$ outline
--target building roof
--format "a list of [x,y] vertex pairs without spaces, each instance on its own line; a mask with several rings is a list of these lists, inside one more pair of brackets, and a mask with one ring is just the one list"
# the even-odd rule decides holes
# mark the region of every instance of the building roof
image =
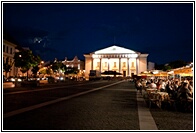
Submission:
[[130,53],[136,54],[134,53],[139,53],[137,52],[132,50],[122,47],[114,45],[109,47],[93,52],[95,54],[129,54],[127,53],[131,54]]
[[3,43],[16,47],[17,45],[9,41],[5,40],[3,40]]

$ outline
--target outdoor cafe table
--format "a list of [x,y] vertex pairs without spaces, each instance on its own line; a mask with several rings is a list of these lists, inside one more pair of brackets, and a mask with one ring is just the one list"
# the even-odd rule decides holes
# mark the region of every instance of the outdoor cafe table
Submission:
[[149,94],[149,98],[152,99],[154,99],[156,102],[157,106],[161,108],[161,103],[164,101],[166,101],[170,99],[169,94],[166,92],[152,92]]
[[146,91],[148,94],[154,92],[158,91],[157,90],[157,89],[148,88],[150,89],[146,89]]

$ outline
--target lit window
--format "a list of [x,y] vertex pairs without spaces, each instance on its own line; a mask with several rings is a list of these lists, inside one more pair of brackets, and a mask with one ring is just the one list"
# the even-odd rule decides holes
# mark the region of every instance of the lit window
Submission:
[[132,67],[134,67],[134,62],[132,62]]
[[97,61],[97,67],[101,66],[100,65],[99,61],[98,63]]
[[123,62],[123,67],[126,67],[126,62]]
[[78,64],[78,69],[80,69],[80,64]]
[[105,62],[105,67],[107,67],[107,62]]
[[114,67],[116,67],[116,62],[114,62]]

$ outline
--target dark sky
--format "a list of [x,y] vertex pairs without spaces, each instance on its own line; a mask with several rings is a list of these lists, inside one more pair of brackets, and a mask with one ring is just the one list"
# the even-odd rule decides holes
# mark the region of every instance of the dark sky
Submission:
[[193,61],[193,3],[117,3],[119,4],[111,3],[70,3],[3,3],[3,31],[4,37],[11,38],[22,46],[27,46],[31,48],[35,54],[40,54],[41,58],[45,60],[53,60],[56,56],[60,61],[67,57],[71,59],[76,55],[81,59],[84,59],[83,54],[93,52],[100,49],[105,48],[114,44],[133,50],[149,54],[148,61],[154,62],[160,64],[166,63],[171,61],[178,60]]

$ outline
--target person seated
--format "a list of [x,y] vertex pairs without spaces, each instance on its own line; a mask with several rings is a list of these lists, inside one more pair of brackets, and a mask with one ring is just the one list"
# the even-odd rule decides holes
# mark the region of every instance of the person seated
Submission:
[[152,79],[150,86],[151,89],[157,89],[157,86],[153,80]]
[[168,81],[168,85],[167,83],[165,90],[166,88],[166,91],[170,96],[171,97],[173,93],[173,89],[172,86],[171,81]]
[[183,86],[179,89],[178,93],[180,94],[178,95],[180,99],[185,99],[188,100],[186,99],[192,100],[192,98],[193,100],[192,95],[188,87],[189,87],[189,84],[186,82],[185,82],[181,85]]

